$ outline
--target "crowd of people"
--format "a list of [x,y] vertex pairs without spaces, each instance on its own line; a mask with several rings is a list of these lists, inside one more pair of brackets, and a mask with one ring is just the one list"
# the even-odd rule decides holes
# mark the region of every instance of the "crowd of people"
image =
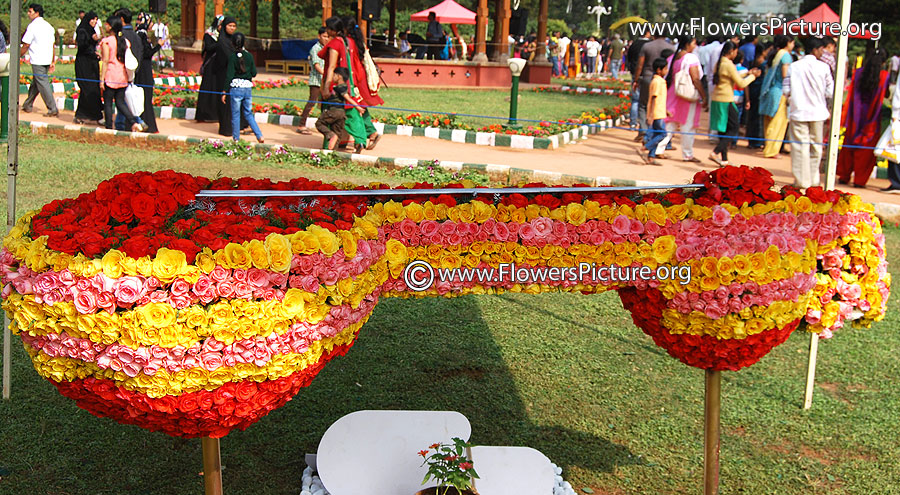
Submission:
[[[663,36],[635,39],[627,50],[628,68],[632,75],[631,127],[639,132],[634,141],[643,143],[638,152],[645,164],[659,165],[667,150],[674,150],[671,141],[675,133],[681,134],[681,156],[683,161],[700,163],[693,150],[695,134],[707,134],[701,126],[701,113],[709,111],[708,133],[716,145],[708,159],[718,166],[728,165],[728,150],[736,147],[738,139],[746,139],[748,147],[766,158],[774,158],[782,153],[790,155],[795,187],[802,189],[821,185],[824,130],[831,115],[836,65],[834,40],[826,37],[806,37],[799,44],[790,36],[776,35],[770,43],[754,37],[710,38],[701,47],[693,36],[681,36],[673,43]],[[849,67],[841,124],[845,132],[837,163],[837,183],[865,188],[877,160],[874,150],[881,136],[881,107],[892,83],[896,85],[900,57],[890,62],[885,51],[870,44],[860,68]],[[891,184],[884,192],[900,195],[900,172],[896,163],[890,163],[889,170]],[[900,116],[900,108],[895,108],[894,121]]]

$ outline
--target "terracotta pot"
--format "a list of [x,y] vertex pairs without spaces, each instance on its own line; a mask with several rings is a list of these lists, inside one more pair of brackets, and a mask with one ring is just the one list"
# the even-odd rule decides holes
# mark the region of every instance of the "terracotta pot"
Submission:
[[[444,487],[430,487],[419,491],[414,495],[444,495]],[[478,495],[478,492],[474,489],[467,489],[461,492],[459,492],[455,487],[451,487],[447,490],[446,495]]]

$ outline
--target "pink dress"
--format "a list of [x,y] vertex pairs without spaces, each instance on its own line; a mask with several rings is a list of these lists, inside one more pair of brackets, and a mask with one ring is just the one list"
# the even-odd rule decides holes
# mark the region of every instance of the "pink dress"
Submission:
[[[700,122],[701,108],[701,104],[699,100],[696,102],[691,102],[677,96],[675,90],[674,82],[669,87],[667,93],[667,110],[673,114],[673,117],[667,118],[666,122],[673,122],[682,125],[686,124],[693,106],[694,108],[694,121],[692,127],[697,128]],[[673,82],[676,74],[685,66],[687,70],[696,65],[702,75],[702,68],[698,57],[693,53],[685,53],[682,57],[674,62],[671,69]]]
[[106,73],[103,81],[105,86],[111,88],[115,89],[127,87],[129,83],[124,62],[118,60],[116,56],[117,50],[116,36],[107,36],[101,40],[100,45],[101,55],[104,50],[108,50],[108,57]]

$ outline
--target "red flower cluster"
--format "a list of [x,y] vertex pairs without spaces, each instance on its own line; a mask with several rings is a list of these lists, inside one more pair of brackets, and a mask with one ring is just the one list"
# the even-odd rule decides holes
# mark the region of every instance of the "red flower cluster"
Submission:
[[270,233],[291,234],[314,223],[330,230],[351,228],[354,216],[362,216],[366,208],[365,200],[357,197],[317,198],[243,198],[205,199],[195,202],[197,192],[203,189],[336,190],[335,186],[302,178],[275,183],[267,179],[241,179],[221,178],[211,182],[209,179],[168,171],[154,173],[142,172],[118,175],[100,184],[95,191],[80,195],[77,199],[56,200],[46,205],[32,220],[33,236],[48,236],[48,248],[71,254],[82,253],[89,257],[96,257],[111,249],[118,249],[135,258],[154,254],[161,246],[186,252],[189,264],[202,248],[221,249],[229,242],[241,242],[253,239],[263,240]]
[[61,394],[74,400],[78,406],[98,417],[109,417],[122,424],[133,424],[152,431],[160,431],[172,436],[188,438],[204,437],[221,438],[234,429],[244,430],[270,412],[282,406],[303,388],[308,385],[331,358],[344,355],[352,347],[352,343],[344,346],[336,346],[317,363],[301,371],[280,379],[269,380],[258,383],[253,381],[229,382],[212,391],[203,390],[175,396],[166,395],[160,398],[154,398],[116,386],[112,380],[90,378],[60,382],[51,381],[58,389]]
[[658,289],[639,290],[632,287],[617,290],[625,308],[631,312],[634,323],[653,339],[656,344],[687,365],[703,369],[723,371],[727,370],[735,371],[756,363],[776,346],[784,342],[799,325],[799,319],[780,329],[775,329],[749,336],[744,339],[730,339],[720,340],[710,336],[701,336],[685,334],[672,334],[660,324],[663,310],[666,306],[666,299]]
[[[796,188],[786,187],[779,193],[772,190],[775,182],[770,171],[764,168],[743,166],[738,167],[728,166],[710,172],[704,171],[699,172],[693,177],[693,182],[707,185],[695,199],[697,203],[706,206],[711,206],[727,203],[740,207],[745,204],[750,204],[780,200],[789,195],[802,196]],[[808,188],[807,195],[814,202],[829,202],[836,203],[843,194],[835,190],[826,192],[820,187]]]

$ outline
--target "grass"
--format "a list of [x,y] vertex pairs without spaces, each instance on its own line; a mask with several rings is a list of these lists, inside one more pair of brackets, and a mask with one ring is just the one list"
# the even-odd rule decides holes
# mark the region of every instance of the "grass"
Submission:
[[[564,469],[564,476],[577,490],[590,486],[598,494],[678,494],[699,492],[702,475],[703,372],[671,359],[635,327],[614,293],[595,296],[565,294],[477,296],[438,300],[382,300],[349,355],[335,360],[293,400],[246,431],[232,433],[221,441],[226,493],[297,494],[306,453],[314,453],[324,430],[343,415],[360,409],[431,409],[460,411],[471,420],[473,442],[490,445],[522,445],[537,448]],[[812,410],[801,410],[809,337],[798,332],[752,368],[723,375],[721,494],[890,494],[900,485],[900,449],[895,433],[900,427],[900,366],[896,357],[900,349],[900,312],[895,297],[885,320],[868,330],[843,330],[820,346],[816,393]],[[0,494],[161,494],[202,493],[200,441],[176,439],[90,416],[36,374],[20,345],[14,338],[12,400],[0,402],[0,469],[8,471],[0,481]],[[28,137],[23,144],[18,211],[92,189],[98,181],[120,171],[167,168],[196,173],[289,177],[320,173],[316,178],[369,181],[364,170],[330,171],[300,168],[265,168],[254,162],[199,159],[172,152],[142,151],[138,161],[131,149]],[[892,228],[886,232],[892,275],[900,278],[900,230]]]
[[[379,108],[372,111],[374,117],[395,112],[406,114],[416,112],[426,114],[438,112],[455,112],[477,116],[478,117],[460,116],[457,121],[474,125],[484,126],[496,123],[504,123],[508,120],[509,110],[509,91],[501,90],[477,90],[420,89],[391,87],[382,89],[379,93],[385,101],[385,109]],[[618,98],[604,95],[587,95],[544,93],[538,93],[522,88],[519,93],[518,108],[518,119],[523,120],[545,120],[554,121],[580,115],[583,111],[608,107],[618,103]],[[305,100],[309,97],[306,88],[291,87],[266,90],[254,92],[254,103],[277,103],[284,104],[285,102],[267,98],[283,98]],[[305,102],[295,101],[295,104],[302,106]]]

